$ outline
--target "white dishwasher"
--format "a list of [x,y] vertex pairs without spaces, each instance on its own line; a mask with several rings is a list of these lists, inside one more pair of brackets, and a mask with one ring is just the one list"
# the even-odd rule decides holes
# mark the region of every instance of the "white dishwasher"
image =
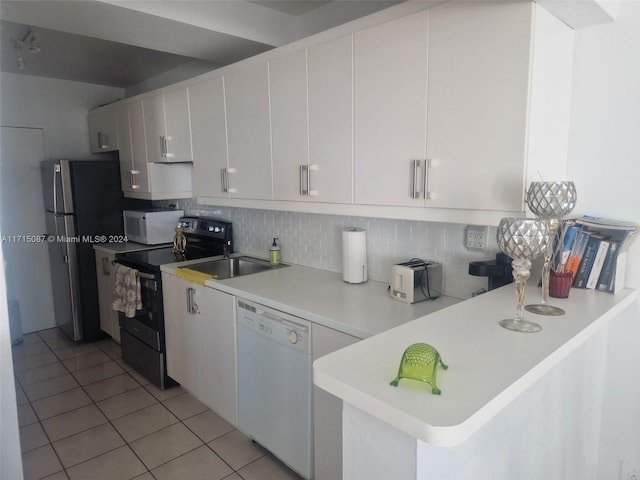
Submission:
[[292,469],[307,479],[313,477],[312,374],[311,322],[243,299],[237,299],[237,329],[238,417],[239,429],[270,451]]

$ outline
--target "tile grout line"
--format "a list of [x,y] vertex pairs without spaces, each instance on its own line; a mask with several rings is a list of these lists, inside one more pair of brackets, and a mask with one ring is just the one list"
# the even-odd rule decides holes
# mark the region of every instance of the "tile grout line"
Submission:
[[[49,475],[62,472],[69,478],[68,470],[125,446],[132,452],[146,470],[147,471],[137,475],[132,480],[147,473],[153,478],[157,478],[138,455],[131,446],[131,442],[127,441],[113,423],[113,421],[138,412],[155,404],[159,404],[178,420],[176,423],[155,432],[152,432],[134,440],[134,442],[144,438],[148,437],[174,425],[181,424],[201,442],[202,444],[163,463],[154,467],[154,469],[167,464],[204,446],[227,466],[231,469],[231,473],[220,479],[223,480],[236,474],[241,480],[245,477],[239,473],[240,470],[258,461],[267,455],[267,450],[258,457],[246,464],[236,469],[231,465],[208,444],[231,433],[238,429],[234,426],[231,431],[218,436],[207,442],[184,422],[211,409],[196,413],[184,419],[180,418],[165,405],[164,401],[179,397],[180,395],[189,394],[186,390],[181,394],[174,395],[163,400],[159,398],[151,391],[143,385],[124,368],[122,373],[103,378],[84,385],[80,384],[74,373],[67,367],[56,353],[54,348],[37,332],[35,332],[47,348],[58,360],[49,364],[44,364],[35,368],[40,368],[55,363],[59,363],[73,378],[78,383],[78,387],[86,394],[91,403],[51,416],[44,420],[68,413],[73,411],[93,404],[105,418],[106,422],[97,426],[105,425],[108,423],[121,439],[125,443],[92,457],[84,460],[67,468],[63,463],[54,446],[54,443],[42,425],[42,420],[33,407],[31,400],[24,391],[24,387],[18,378],[13,374],[23,391],[25,397],[37,420],[36,422],[23,426],[33,425],[37,422],[49,443],[21,453],[23,454],[46,446],[50,446],[57,458],[62,469],[61,471],[50,473]],[[88,392],[85,387],[92,384],[107,380],[116,376],[126,374],[138,385],[136,388],[141,388],[154,398],[155,403],[146,406],[116,418],[112,419],[107,416],[98,405],[98,404]],[[93,345],[101,352],[108,356],[110,360],[122,367],[117,361],[123,357],[114,358],[94,341]],[[94,426],[59,439],[56,442],[66,439],[78,434],[86,432],[97,427]],[[134,390],[132,389],[106,397],[100,401],[115,397]],[[45,396],[40,400],[72,390],[72,389]],[[63,374],[41,380],[44,381],[53,379],[67,374]],[[96,352],[81,353],[80,356],[92,354]],[[84,368],[90,368],[107,362],[103,362]],[[59,348],[70,348],[74,345]]]
[[[124,444],[95,456],[87,459],[74,465],[72,465],[68,468],[65,466],[56,449],[53,442],[44,428],[42,424],[42,420],[37,413],[33,407],[31,401],[24,391],[24,388],[21,383],[21,387],[26,398],[35,415],[38,420],[39,425],[46,437],[49,442],[49,445],[53,451],[60,464],[65,475],[69,478],[68,470],[76,466],[91,460],[122,447],[126,445],[138,459],[144,467],[149,474],[155,479],[155,478],[144,462],[140,459],[136,453],[131,447],[129,443],[125,440],[115,426],[112,424],[111,419],[108,418],[100,408],[98,405],[85,389],[85,385],[80,384],[80,383],[75,376],[63,362],[58,356],[53,348],[48,344],[46,340],[39,335],[39,332],[35,332],[41,340],[58,360],[58,363],[60,363],[74,379],[78,384],[78,388],[80,388],[91,401],[92,403],[105,418],[108,421],[101,425],[109,424],[122,440]],[[94,426],[67,436],[61,438],[55,441],[59,441],[90,430],[96,426]],[[111,360],[115,362],[115,360],[97,345],[93,343],[99,351],[101,351],[107,355]],[[77,408],[70,410],[66,412],[62,412],[59,414],[47,418],[53,418],[59,415],[65,414],[82,407],[77,407]],[[124,372],[128,375],[141,387],[144,388],[139,382],[125,371]],[[88,385],[114,377],[112,376],[86,384]],[[116,394],[105,398],[111,398],[119,394]],[[156,397],[153,398],[160,403]],[[54,472],[51,474],[60,473],[58,472]],[[61,348],[67,348],[66,346]],[[58,393],[64,393],[63,391]],[[154,395],[149,392],[152,396]],[[52,394],[48,397],[53,396]],[[91,368],[90,366],[86,368]],[[51,378],[56,378],[55,376]],[[46,396],[42,398],[47,398]],[[19,380],[18,378],[18,382],[20,382]],[[106,363],[108,362],[103,362]],[[42,365],[45,366],[47,365]],[[130,412],[133,413],[135,412]],[[25,453],[27,452],[22,452]]]

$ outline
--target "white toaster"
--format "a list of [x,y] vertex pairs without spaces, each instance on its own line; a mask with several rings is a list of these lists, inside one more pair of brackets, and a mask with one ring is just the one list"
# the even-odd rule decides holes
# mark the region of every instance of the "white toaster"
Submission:
[[390,289],[391,296],[395,299],[410,304],[430,299],[435,299],[442,295],[443,283],[443,268],[441,263],[426,261],[419,259],[413,259],[409,261],[392,266],[392,275]]

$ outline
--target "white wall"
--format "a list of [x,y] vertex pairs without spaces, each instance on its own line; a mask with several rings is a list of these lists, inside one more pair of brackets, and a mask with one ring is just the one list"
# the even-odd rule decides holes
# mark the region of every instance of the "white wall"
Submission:
[[[579,197],[577,210],[583,213],[640,222],[640,1],[619,1],[617,22],[577,30],[574,63],[573,97],[569,149],[568,177],[575,181]],[[598,479],[618,479],[621,459],[640,467],[640,304],[639,302],[612,323],[609,338],[609,364],[607,369],[600,443]],[[636,289],[640,288],[640,242],[636,239],[628,259],[626,285]]]
[[3,126],[31,126],[44,128],[49,158],[54,159],[58,158],[77,159],[100,158],[89,153],[89,138],[87,118],[88,109],[123,98],[124,93],[122,89],[91,84],[16,74],[0,73],[0,121]]
[[[11,198],[12,202],[5,201],[3,205],[3,217],[11,224],[4,223],[7,234],[37,235],[46,231],[43,210],[39,161],[43,159],[67,158],[72,159],[102,158],[89,153],[88,110],[102,104],[122,97],[122,89],[39,77],[2,73],[0,77],[0,124],[4,127],[23,127],[4,130],[17,132],[25,143],[17,141],[3,143],[3,156],[0,160],[4,199]],[[46,258],[45,264],[40,267],[40,286],[46,286],[50,289],[47,245],[4,245],[6,255],[10,248],[13,253],[7,272],[13,279],[9,293],[16,299],[16,290],[30,283],[29,278],[14,278],[18,275],[28,276],[35,268],[27,262],[37,256],[30,256],[36,247],[39,260]],[[55,326],[52,311],[51,293],[46,292],[38,309],[31,308],[22,297],[21,308],[23,329],[25,333]],[[32,144],[32,138],[25,135],[30,130],[44,133],[44,153]],[[49,310],[46,315],[41,310]],[[29,130],[24,127],[36,127]],[[36,138],[42,138],[38,132]],[[21,151],[9,151],[15,148]],[[21,254],[29,258],[20,258]],[[17,264],[23,265],[21,270]]]

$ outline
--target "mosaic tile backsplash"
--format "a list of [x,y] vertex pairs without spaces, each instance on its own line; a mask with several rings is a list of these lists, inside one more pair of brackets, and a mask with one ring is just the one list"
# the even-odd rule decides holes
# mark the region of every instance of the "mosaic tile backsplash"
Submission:
[[466,250],[464,243],[465,225],[362,217],[316,214],[201,205],[189,200],[154,201],[154,206],[180,208],[190,215],[199,215],[225,219],[234,223],[234,251],[268,259],[268,250],[272,239],[275,235],[280,239],[282,262],[342,273],[342,230],[351,227],[358,227],[367,230],[367,254],[369,279],[382,282],[389,282],[392,265],[409,260],[415,257],[442,263],[444,272],[444,295],[463,299],[471,297],[472,292],[487,287],[487,278],[468,275],[468,263],[473,261],[494,259],[498,249],[495,239],[496,227],[489,227],[489,252],[474,252]]

